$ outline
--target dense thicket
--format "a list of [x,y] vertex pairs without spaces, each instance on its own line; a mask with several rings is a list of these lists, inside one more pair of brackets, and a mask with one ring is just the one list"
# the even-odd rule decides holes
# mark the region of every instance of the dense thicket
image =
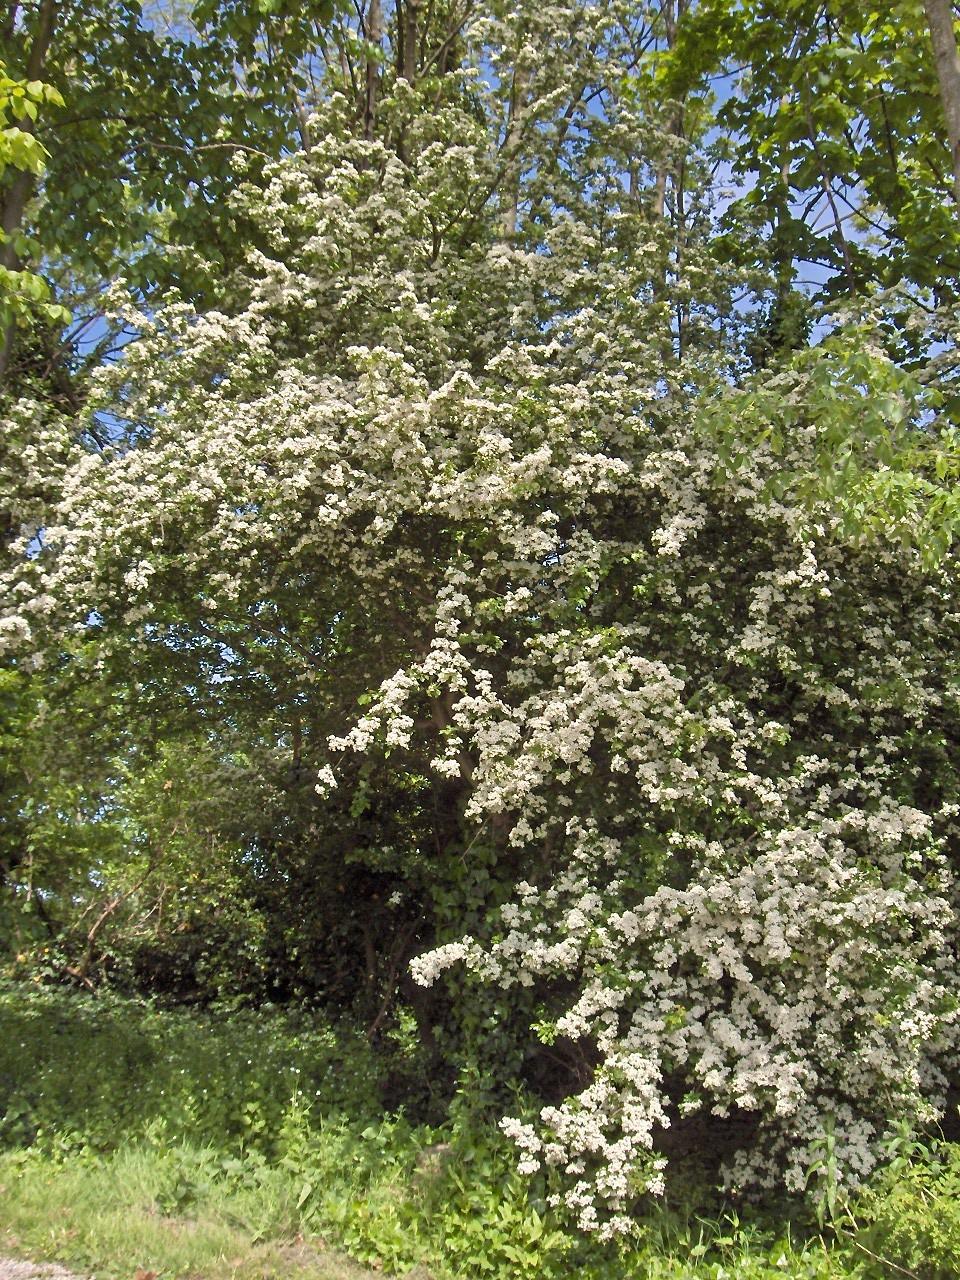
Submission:
[[[828,1167],[853,1181],[871,1171],[890,1132],[943,1114],[957,1069],[958,614],[953,530],[956,216],[948,127],[951,81],[936,72],[919,3],[878,15],[827,4],[371,4],[356,23],[330,14],[314,39],[298,26],[286,54],[298,131],[269,127],[275,158],[236,139],[216,177],[215,209],[146,187],[138,215],[175,227],[179,246],[147,273],[111,281],[103,333],[132,335],[118,361],[84,361],[68,340],[56,374],[18,367],[3,401],[16,456],[8,469],[3,674],[6,809],[0,849],[18,961],[91,985],[106,979],[190,999],[306,997],[355,1010],[373,1040],[407,1020],[441,1084],[468,1060],[491,1067],[501,1098],[522,1082],[540,1113],[505,1121],[526,1170],[557,1170],[557,1198],[585,1229],[623,1232],[638,1196],[663,1190],[665,1158],[710,1126],[725,1128],[729,1184],[800,1189]],[[52,159],[36,215],[61,200]],[[23,45],[44,9],[12,20]],[[171,53],[192,67],[202,55],[188,39]],[[201,134],[183,142],[199,165]]]

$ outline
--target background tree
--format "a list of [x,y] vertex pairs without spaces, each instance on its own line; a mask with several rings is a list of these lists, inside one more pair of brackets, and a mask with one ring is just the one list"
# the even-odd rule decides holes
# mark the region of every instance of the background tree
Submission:
[[43,79],[64,109],[29,121],[32,135],[48,154],[45,169],[25,168],[2,187],[2,225],[8,237],[6,253],[38,265],[74,319],[64,338],[51,334],[46,364],[97,363],[114,348],[118,334],[102,324],[102,289],[119,278],[138,296],[149,297],[164,288],[178,287],[200,300],[240,249],[225,199],[235,181],[233,162],[242,154],[253,169],[296,143],[311,89],[309,61],[334,11],[326,0],[285,13],[268,5],[198,4],[182,15],[119,0],[94,5],[44,0],[9,4],[4,23],[4,50],[10,73],[32,82]]
[[767,326],[773,341],[795,345],[804,338],[804,297],[855,298],[875,287],[903,284],[952,296],[958,269],[958,230],[946,123],[923,5],[908,0],[882,10],[793,0],[762,0],[744,5],[707,0],[688,9],[680,26],[673,58],[664,64],[663,83],[672,92],[714,82],[721,98],[717,124],[732,147],[731,175],[737,194],[726,213],[730,250],[746,262],[758,252],[757,235],[776,274],[776,290],[767,307]]

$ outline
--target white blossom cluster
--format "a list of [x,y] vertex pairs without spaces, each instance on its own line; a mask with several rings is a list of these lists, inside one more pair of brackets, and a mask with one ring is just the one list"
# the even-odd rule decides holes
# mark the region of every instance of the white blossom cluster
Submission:
[[[936,1115],[957,1062],[957,767],[960,615],[952,562],[930,571],[893,539],[864,546],[844,536],[826,505],[813,525],[790,480],[811,468],[819,424],[810,420],[777,450],[762,443],[722,466],[714,433],[700,430],[699,405],[720,398],[737,360],[708,326],[679,361],[672,347],[660,231],[624,189],[625,149],[650,147],[655,126],[630,108],[564,116],[573,76],[612,76],[617,6],[586,6],[571,37],[568,6],[521,5],[529,26],[530,123],[520,197],[531,216],[522,235],[499,232],[505,103],[474,69],[462,78],[486,118],[451,97],[409,123],[404,154],[356,137],[342,99],[324,103],[313,150],[275,165],[266,193],[241,187],[236,204],[261,230],[232,310],[197,314],[177,303],[139,322],[142,336],[102,378],[94,406],[130,426],[116,449],[74,453],[47,521],[43,550],[8,575],[3,635],[35,655],[96,623],[103,654],[156,651],[175,624],[241,649],[246,632],[264,633],[286,684],[314,708],[328,745],[317,789],[333,805],[363,759],[448,789],[457,834],[435,842],[436,882],[455,887],[482,851],[498,877],[516,886],[467,937],[444,918],[440,943],[412,966],[424,986],[459,965],[499,991],[505,1012],[517,987],[541,988],[554,1006],[536,1034],[582,1043],[599,1063],[588,1086],[532,1123],[505,1120],[526,1172],[547,1166],[563,1179],[559,1198],[585,1230],[625,1231],[637,1198],[664,1189],[663,1132],[695,1112],[752,1117],[756,1135],[726,1169],[731,1184],[804,1186],[826,1133],[835,1133],[843,1176],[856,1181],[875,1165],[883,1136],[897,1121]],[[511,14],[472,29],[488,67],[517,52]],[[708,246],[691,246],[677,290],[727,287]],[[403,84],[382,113],[406,110]]]

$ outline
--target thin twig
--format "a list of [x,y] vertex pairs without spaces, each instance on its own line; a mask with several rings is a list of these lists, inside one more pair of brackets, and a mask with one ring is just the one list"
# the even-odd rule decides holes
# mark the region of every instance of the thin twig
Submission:
[[899,1273],[910,1278],[910,1280],[920,1280],[919,1276],[914,1272],[903,1267],[889,1259],[873,1252],[856,1239],[850,1232],[841,1231],[842,1234],[869,1257],[882,1265],[888,1266]]

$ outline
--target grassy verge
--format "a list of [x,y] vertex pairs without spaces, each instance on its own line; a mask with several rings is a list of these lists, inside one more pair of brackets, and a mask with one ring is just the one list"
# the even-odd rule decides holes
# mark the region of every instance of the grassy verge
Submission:
[[276,1206],[262,1204],[254,1193],[222,1189],[199,1199],[192,1213],[165,1213],[160,1206],[170,1189],[169,1162],[158,1157],[159,1153],[126,1147],[109,1157],[94,1159],[77,1155],[65,1162],[33,1153],[26,1158],[20,1153],[0,1156],[0,1252],[63,1262],[104,1279],[128,1280],[137,1273],[159,1277],[200,1276],[207,1280],[364,1280],[377,1274],[329,1251],[318,1240],[308,1244],[288,1227],[276,1227]]
[[638,1221],[635,1237],[617,1249],[570,1234],[546,1206],[546,1186],[517,1176],[512,1151],[462,1100],[439,1130],[378,1113],[375,1062],[362,1038],[277,1012],[225,1017],[165,1013],[134,1003],[0,988],[0,1251],[62,1261],[106,1279],[153,1273],[159,1278],[345,1280],[378,1272],[444,1280],[461,1277],[513,1280],[698,1280],[911,1276],[932,1280],[960,1276],[960,1148],[903,1146],[886,1175],[823,1226],[788,1218],[786,1208],[735,1212],[701,1188],[673,1198]]

